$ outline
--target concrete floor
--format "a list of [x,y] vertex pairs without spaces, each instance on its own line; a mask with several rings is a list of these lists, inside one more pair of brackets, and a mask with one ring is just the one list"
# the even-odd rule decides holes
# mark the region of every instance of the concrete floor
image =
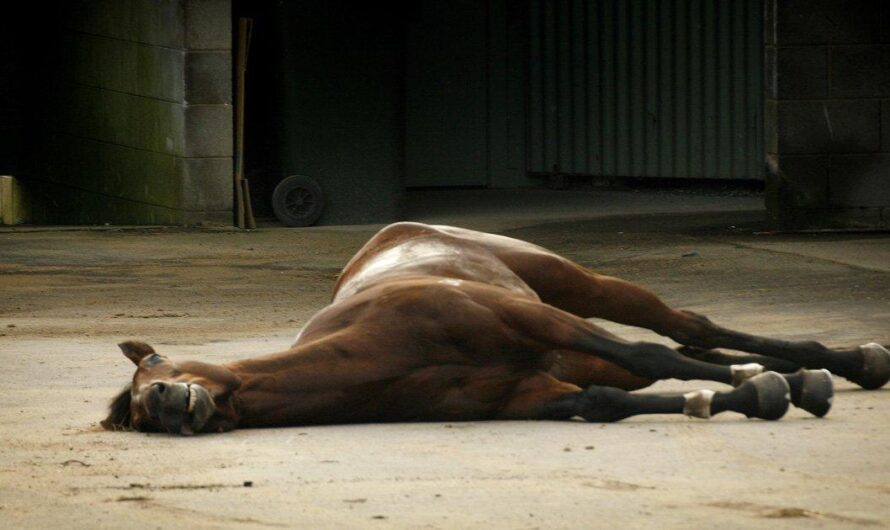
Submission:
[[[305,321],[325,304],[338,270],[376,226],[299,229],[267,228],[248,233],[225,230],[4,231],[0,241],[0,528],[194,527],[413,528],[505,527],[510,528],[694,527],[885,526],[890,516],[890,390],[864,392],[839,379],[834,408],[825,420],[793,410],[780,422],[762,422],[727,413],[709,421],[652,416],[606,425],[571,422],[504,422],[372,425],[252,430],[189,438],[98,430],[108,401],[133,372],[114,344],[128,338],[143,339],[168,355],[219,361],[285,349]],[[597,270],[646,284],[671,304],[698,311],[727,326],[788,339],[813,338],[835,346],[890,341],[890,238],[887,234],[831,235],[762,235],[760,198],[598,191],[581,193],[460,191],[412,194],[411,217],[493,230],[543,244]],[[720,386],[715,383],[669,381],[656,384],[657,391]],[[664,340],[646,331],[608,324],[608,328],[630,338]]]

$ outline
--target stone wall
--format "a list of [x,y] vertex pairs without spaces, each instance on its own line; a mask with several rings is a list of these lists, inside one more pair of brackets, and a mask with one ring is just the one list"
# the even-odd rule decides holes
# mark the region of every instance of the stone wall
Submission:
[[35,199],[34,222],[86,224],[190,224],[209,221],[231,223],[232,199],[232,157],[231,8],[228,0],[79,0],[61,7],[43,40],[43,49],[28,61],[46,66],[34,76],[34,90],[40,95],[32,101],[29,165],[23,176]]
[[890,4],[876,0],[769,0],[766,4],[767,101],[766,122],[769,168],[767,205],[772,221],[781,228],[861,227],[890,227]]

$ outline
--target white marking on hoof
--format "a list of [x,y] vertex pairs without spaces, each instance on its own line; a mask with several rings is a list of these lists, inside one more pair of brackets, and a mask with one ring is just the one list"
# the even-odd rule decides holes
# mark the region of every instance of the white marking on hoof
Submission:
[[737,387],[745,381],[764,372],[764,366],[757,363],[747,363],[749,364],[735,365],[731,365],[730,368],[732,376],[732,386]]
[[684,394],[685,401],[683,412],[686,416],[708,419],[711,417],[711,404],[715,391],[704,389]]

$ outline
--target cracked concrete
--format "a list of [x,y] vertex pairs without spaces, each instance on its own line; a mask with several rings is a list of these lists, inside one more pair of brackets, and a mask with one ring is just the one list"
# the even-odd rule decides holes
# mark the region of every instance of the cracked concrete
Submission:
[[[365,425],[235,431],[229,434],[186,438],[97,430],[108,401],[133,372],[114,344],[128,338],[144,339],[169,355],[219,361],[284,349],[307,319],[326,302],[339,268],[377,227],[358,226],[305,229],[264,228],[254,232],[169,230],[0,232],[0,439],[0,525],[7,527],[309,527],[464,528],[694,527],[720,525],[729,527],[844,526],[881,527],[890,518],[890,460],[885,445],[890,436],[890,390],[864,392],[839,379],[834,408],[824,420],[793,410],[781,421],[768,423],[726,413],[708,421],[652,416],[606,425],[571,422],[502,422]],[[645,284],[672,304],[700,312],[729,327],[789,339],[812,338],[834,346],[890,341],[890,237],[886,234],[830,235],[762,235],[760,198],[596,191],[582,193],[520,192],[498,196],[475,191],[413,194],[412,218],[498,231],[545,245],[595,269]],[[645,331],[607,323],[607,328],[629,338],[668,341]],[[666,381],[653,388],[682,391],[719,384]]]

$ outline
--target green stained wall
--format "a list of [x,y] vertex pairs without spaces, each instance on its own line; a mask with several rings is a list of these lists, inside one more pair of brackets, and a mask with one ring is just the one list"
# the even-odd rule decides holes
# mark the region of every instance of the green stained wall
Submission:
[[23,51],[27,59],[26,75],[20,83],[27,94],[20,100],[27,132],[21,159],[26,160],[14,172],[31,191],[33,222],[59,224],[190,224],[198,222],[231,222],[232,190],[231,15],[229,0],[80,0],[61,5],[44,18],[45,25],[29,39],[39,45]]

